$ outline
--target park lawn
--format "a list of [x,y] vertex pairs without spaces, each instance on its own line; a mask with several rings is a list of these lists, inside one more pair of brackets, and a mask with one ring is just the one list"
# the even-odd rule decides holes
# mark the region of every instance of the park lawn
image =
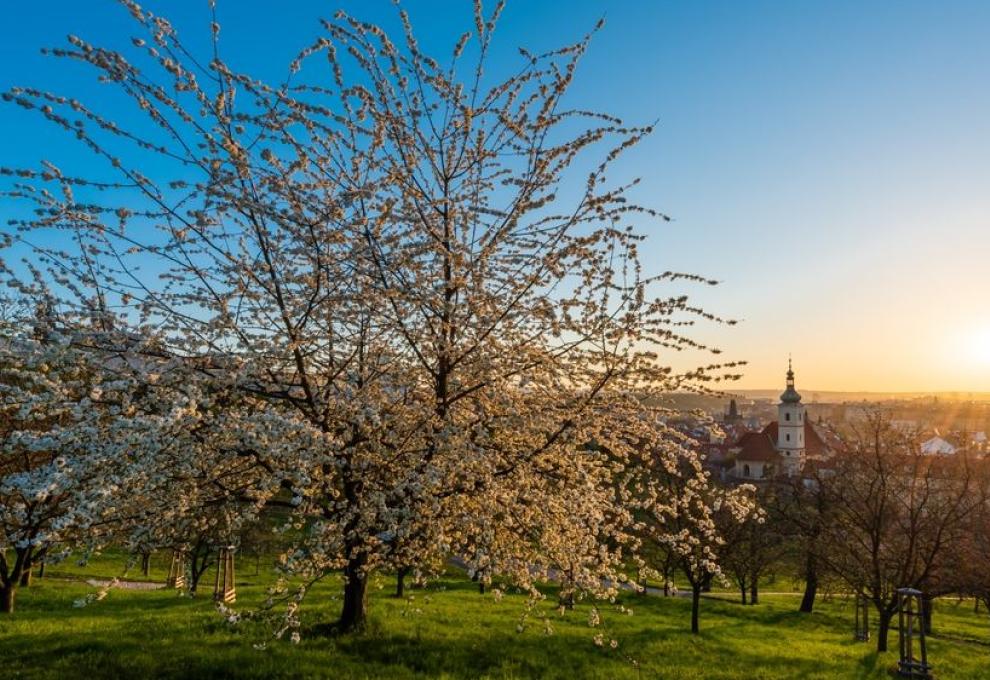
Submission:
[[[303,639],[299,645],[277,640],[258,650],[253,646],[267,639],[258,627],[230,628],[216,613],[209,598],[212,573],[204,576],[204,596],[192,600],[170,591],[112,590],[106,599],[79,609],[72,602],[95,589],[71,578],[117,576],[124,560],[106,555],[83,567],[69,564],[50,569],[49,575],[19,593],[17,612],[0,620],[0,678],[293,678],[297,677],[356,678],[676,678],[768,679],[775,678],[887,678],[897,652],[876,656],[871,645],[852,642],[852,606],[842,598],[822,604],[813,616],[796,613],[797,596],[766,596],[760,606],[743,607],[723,596],[703,601],[700,636],[688,633],[690,600],[626,595],[618,603],[634,610],[631,616],[610,605],[602,608],[606,647],[595,646],[586,603],[560,616],[548,601],[541,609],[549,614],[554,633],[547,636],[541,616],[525,615],[525,597],[510,593],[497,603],[492,595],[479,595],[473,583],[453,575],[425,589],[411,591],[411,602],[391,598],[392,579],[382,576],[373,581],[369,632],[334,640],[306,633],[307,626],[334,619],[340,582],[331,580],[314,588],[303,608]],[[958,605],[951,598],[937,604],[930,657],[941,680],[990,677],[990,616],[973,614],[971,600]],[[238,573],[238,607],[260,602],[270,574],[255,575],[249,562]],[[162,576],[160,562],[151,575]],[[890,646],[896,650],[896,632]]]

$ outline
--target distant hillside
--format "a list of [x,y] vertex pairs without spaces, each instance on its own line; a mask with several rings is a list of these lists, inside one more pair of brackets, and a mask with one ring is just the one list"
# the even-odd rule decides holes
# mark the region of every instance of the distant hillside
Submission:
[[[901,400],[923,398],[936,398],[946,401],[976,401],[981,402],[990,401],[990,392],[897,392],[835,391],[800,388],[800,392],[806,402],[828,402],[833,403],[866,401],[873,402],[889,400]],[[752,399],[768,399],[776,400],[782,391],[781,387],[774,389],[742,390],[734,390],[733,394]]]
[[[828,390],[816,390],[803,388],[799,390],[805,403],[831,403],[880,402],[892,400],[935,399],[945,402],[957,401],[990,402],[990,392],[851,392]],[[782,388],[772,389],[727,391],[724,396],[703,395],[682,392],[668,394],[659,405],[678,410],[723,410],[731,397],[736,398],[744,403],[750,400],[770,400],[773,404],[778,401]]]

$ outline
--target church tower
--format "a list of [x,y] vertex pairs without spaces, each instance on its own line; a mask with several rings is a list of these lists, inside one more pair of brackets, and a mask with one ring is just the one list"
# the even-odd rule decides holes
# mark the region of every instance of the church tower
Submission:
[[791,475],[799,473],[803,466],[805,450],[804,434],[805,430],[805,407],[801,402],[801,395],[795,390],[794,381],[794,373],[789,359],[786,388],[780,398],[780,402],[778,406],[778,432],[777,449],[783,460],[784,473]]

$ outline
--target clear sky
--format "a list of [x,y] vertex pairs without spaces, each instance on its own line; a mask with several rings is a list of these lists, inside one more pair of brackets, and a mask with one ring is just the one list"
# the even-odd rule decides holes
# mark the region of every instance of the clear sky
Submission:
[[[775,387],[782,382],[788,353],[793,353],[799,384],[809,390],[990,390],[990,2],[685,2],[618,0],[511,0],[498,31],[495,67],[516,65],[516,46],[546,49],[576,39],[603,15],[607,22],[580,70],[571,101],[640,123],[659,121],[657,132],[624,160],[620,173],[643,178],[636,198],[671,215],[675,221],[658,232],[644,252],[648,268],[702,273],[724,282],[698,297],[711,311],[743,322],[732,328],[699,327],[697,335],[750,364],[740,388]],[[96,84],[37,52],[73,32],[95,43],[119,43],[129,35],[129,18],[112,0],[48,0],[44,2],[4,2],[0,24],[0,88],[26,84],[96,96]],[[389,0],[219,0],[225,55],[236,67],[276,79],[293,53],[319,33],[317,19],[340,7],[371,21],[391,21],[394,11]],[[50,129],[12,106],[0,107],[2,165],[23,165],[78,152],[50,135]],[[470,0],[405,2],[425,46],[444,56],[459,33],[470,28]],[[144,3],[171,18],[184,35],[207,35],[207,0],[173,0]]]

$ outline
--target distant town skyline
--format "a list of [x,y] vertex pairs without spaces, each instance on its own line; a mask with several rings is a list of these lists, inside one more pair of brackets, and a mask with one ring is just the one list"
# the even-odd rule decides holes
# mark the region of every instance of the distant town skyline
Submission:
[[[748,360],[744,378],[725,389],[772,389],[783,381],[788,353],[792,354],[800,390],[885,391],[990,391],[990,162],[990,88],[988,84],[990,4],[983,2],[684,3],[575,0],[562,12],[559,2],[509,2],[495,37],[493,66],[508,72],[519,64],[518,45],[541,51],[579,38],[603,15],[607,22],[579,69],[570,101],[575,107],[607,111],[633,123],[656,123],[655,133],[622,159],[615,180],[642,178],[634,198],[673,217],[642,249],[648,273],[675,270],[701,274],[722,282],[712,289],[686,289],[705,310],[741,322],[731,327],[700,325],[692,336],[722,349],[725,360]],[[67,32],[110,46],[126,44],[131,31],[125,11],[115,3],[53,2],[9,4],[0,32],[0,89],[29,84],[91,99],[102,91],[85,69],[72,70],[38,55],[39,47],[63,44]],[[218,3],[225,58],[244,70],[274,81],[301,47],[299,35],[318,35],[318,19],[340,7],[365,19],[395,26],[395,11],[390,0],[339,0],[331,2],[242,0]],[[41,157],[83,164],[87,156],[36,117],[8,104],[0,108],[0,137],[6,166],[36,166]],[[472,28],[471,2],[404,1],[426,50],[445,56],[461,31]],[[209,21],[205,2],[150,2],[142,3],[171,19],[194,47],[205,47]],[[695,355],[669,359],[683,369],[710,362],[710,357]],[[51,139],[51,146],[39,149],[37,139]],[[0,205],[0,221],[10,217]]]

